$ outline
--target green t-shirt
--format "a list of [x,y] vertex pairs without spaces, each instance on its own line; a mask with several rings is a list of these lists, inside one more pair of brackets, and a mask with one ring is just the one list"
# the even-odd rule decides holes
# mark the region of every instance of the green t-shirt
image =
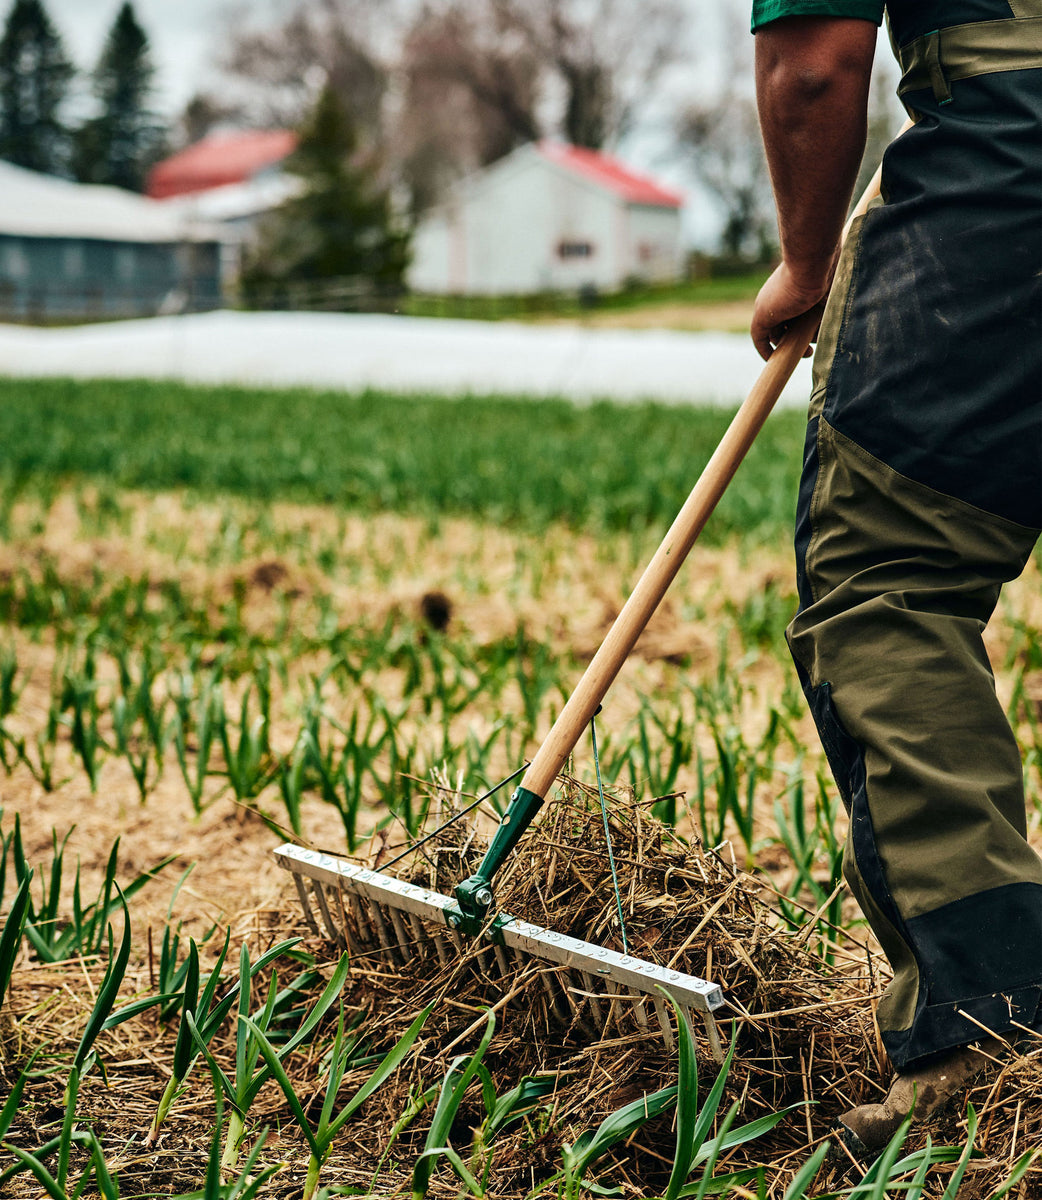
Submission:
[[753,0],[752,13],[752,28],[754,32],[759,28],[782,17],[801,16],[848,17],[868,20],[879,26],[883,20],[884,0]]

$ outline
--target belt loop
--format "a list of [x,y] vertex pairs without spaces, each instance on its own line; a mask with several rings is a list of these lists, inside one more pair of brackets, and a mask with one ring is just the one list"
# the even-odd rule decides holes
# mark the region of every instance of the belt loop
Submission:
[[924,43],[924,64],[928,73],[935,100],[940,104],[951,103],[952,97],[948,81],[945,77],[941,61],[940,31],[935,30],[925,36]]

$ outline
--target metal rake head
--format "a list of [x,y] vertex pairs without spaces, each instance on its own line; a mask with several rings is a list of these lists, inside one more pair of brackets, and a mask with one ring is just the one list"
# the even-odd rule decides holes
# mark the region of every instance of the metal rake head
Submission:
[[474,940],[458,933],[451,918],[459,911],[452,898],[329,855],[287,844],[273,851],[277,863],[292,874],[307,921],[316,935],[329,937],[354,957],[377,954],[401,966],[430,959],[432,970],[451,970],[473,946],[473,963],[484,979],[508,987],[532,961],[548,964],[538,974],[550,1008],[562,1023],[576,1023],[594,1036],[660,1033],[669,1049],[674,1048],[673,1030],[663,992],[670,994],[692,1024],[695,1013],[702,1017],[713,1058],[722,1063],[724,1056],[714,1012],[725,1003],[722,991],[716,983],[508,916],[494,917]]

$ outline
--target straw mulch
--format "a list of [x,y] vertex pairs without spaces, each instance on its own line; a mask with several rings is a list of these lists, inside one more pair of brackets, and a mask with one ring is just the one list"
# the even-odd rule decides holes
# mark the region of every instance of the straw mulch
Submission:
[[[771,1196],[780,1196],[787,1182],[848,1106],[879,1096],[887,1071],[872,1025],[872,1002],[886,982],[883,961],[849,939],[834,948],[834,964],[826,966],[811,922],[801,934],[783,931],[763,881],[738,871],[728,855],[683,842],[648,814],[648,806],[613,798],[612,837],[631,953],[716,981],[725,989],[722,1033],[737,1042],[721,1114],[737,1099],[741,1124],[791,1105],[798,1106],[767,1136],[735,1150],[717,1166],[718,1172],[765,1164]],[[595,1038],[583,1024],[589,1008],[551,1003],[538,962],[517,965],[506,978],[475,943],[443,968],[429,947],[394,961],[386,952],[356,953],[344,1000],[350,1013],[364,1010],[374,1049],[387,1049],[428,1001],[437,1001],[411,1057],[343,1131],[322,1182],[365,1191],[389,1147],[372,1195],[408,1195],[410,1173],[429,1127],[433,1101],[402,1128],[402,1113],[423,1090],[439,1083],[453,1058],[475,1050],[491,1006],[498,1026],[485,1060],[499,1094],[516,1085],[524,1074],[558,1073],[549,1113],[507,1128],[495,1142],[489,1195],[504,1200],[523,1196],[560,1166],[560,1146],[625,1104],[676,1081],[676,1058],[656,1029],[623,1028]],[[212,1131],[213,1101],[208,1074],[198,1064],[154,1148],[141,1143],[167,1075],[173,1035],[150,1014],[115,1029],[103,1044],[109,1081],[95,1074],[86,1083],[80,1109],[115,1156],[124,1196],[179,1193],[201,1186]],[[622,948],[599,809],[585,786],[566,780],[496,884],[499,909],[600,944]],[[1042,1145],[1042,1039],[1038,1049],[994,1070],[967,1096],[979,1113],[978,1158],[959,1196],[986,1200],[1022,1152]],[[17,1017],[37,1036],[74,1045],[89,1003],[57,969],[29,968],[19,974]],[[600,1165],[596,1173],[631,1197],[660,1195],[670,1170],[674,1140],[669,1119],[654,1120]],[[278,1088],[268,1085],[250,1114],[251,1138],[270,1127],[263,1161],[289,1164],[264,1188],[266,1197],[299,1196],[307,1157]],[[446,830],[394,873],[447,893],[478,864],[484,843],[468,820]],[[33,1084],[25,1118],[10,1139],[32,1147],[58,1132],[63,1075]],[[309,931],[287,877],[284,906],[265,915],[263,941],[297,933],[328,971],[337,958],[336,947]],[[322,1094],[320,1049],[296,1054],[291,1073],[317,1116]],[[961,1109],[912,1134],[906,1148],[964,1141]],[[453,1141],[465,1159],[484,1111],[476,1084],[460,1110]],[[815,1185],[819,1193],[860,1179],[855,1162],[842,1154],[828,1160]],[[700,1093],[704,1096],[718,1070],[698,1024]],[[456,1196],[462,1190],[446,1167],[436,1174],[431,1196]],[[1042,1162],[1013,1194],[1023,1200],[1042,1195]],[[936,1167],[926,1195],[940,1196],[951,1168]],[[235,1054],[230,1032],[214,1047],[227,1065]],[[99,979],[101,966],[88,964],[78,972],[77,986]],[[8,1040],[2,1058],[14,1064],[28,1051]],[[350,1096],[372,1067],[350,1074],[342,1095]],[[388,861],[392,847],[377,842],[369,860]],[[12,1195],[29,1196],[23,1175]],[[293,974],[284,963],[280,983]]]
[[[738,870],[729,855],[686,843],[648,813],[651,804],[612,799],[612,838],[630,953],[717,982],[725,991],[728,1006],[717,1013],[725,1037],[738,1041],[720,1114],[740,1100],[739,1124],[798,1105],[769,1136],[734,1150],[717,1171],[768,1163],[776,1194],[849,1106],[879,1097],[889,1071],[871,1019],[873,1003],[887,981],[884,960],[837,932],[828,966],[812,919],[799,933],[784,932],[764,883]],[[546,963],[517,962],[505,978],[491,953],[477,943],[446,970],[429,947],[418,949],[405,962],[391,963],[386,951],[356,956],[352,1000],[370,1006],[388,1041],[401,1033],[424,1002],[439,1001],[426,1027],[422,1065],[383,1098],[386,1124],[371,1114],[368,1136],[356,1130],[355,1154],[363,1164],[402,1110],[405,1091],[442,1074],[449,1059],[475,1049],[485,1023],[482,1006],[494,1007],[498,1028],[486,1060],[501,1093],[527,1074],[558,1071],[550,1128],[539,1138],[526,1129],[505,1133],[497,1144],[490,1195],[520,1196],[559,1165],[558,1147],[626,1103],[676,1081],[676,1054],[666,1048],[653,1016],[646,1031],[633,1022],[591,1038],[581,989],[572,989],[570,1005],[545,987]],[[569,779],[497,881],[497,908],[554,930],[621,950],[617,912],[596,792]],[[960,1195],[984,1198],[1008,1173],[1011,1158],[1042,1143],[1042,1038],[1036,1051],[990,1074],[969,1096],[980,1116],[979,1159]],[[662,1118],[637,1135],[617,1156],[605,1176],[633,1197],[660,1193],[669,1175],[674,1143],[670,1122]],[[447,894],[478,865],[485,843],[467,826],[450,828],[395,874]],[[963,1141],[961,1114],[952,1114],[913,1134],[906,1148],[920,1147],[929,1131],[935,1143]],[[838,1151],[816,1181],[820,1191],[858,1179],[857,1163]],[[718,1071],[701,1025],[696,1024],[703,1096]],[[462,1146],[484,1114],[476,1098],[460,1122]],[[938,1167],[933,1190],[941,1193],[950,1170]],[[354,1183],[368,1183],[365,1171],[344,1172]],[[377,848],[369,860],[378,868],[387,851]],[[418,1119],[414,1152],[427,1125]],[[1042,1190],[1042,1162],[1032,1179]],[[446,1171],[446,1195],[455,1194]]]

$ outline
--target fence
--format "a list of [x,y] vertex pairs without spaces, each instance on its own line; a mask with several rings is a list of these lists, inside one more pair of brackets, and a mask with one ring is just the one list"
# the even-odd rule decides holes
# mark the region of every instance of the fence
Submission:
[[212,310],[221,307],[224,301],[217,288],[203,284],[176,288],[137,287],[111,283],[68,284],[56,281],[18,282],[0,279],[0,321],[43,325],[168,315]]

